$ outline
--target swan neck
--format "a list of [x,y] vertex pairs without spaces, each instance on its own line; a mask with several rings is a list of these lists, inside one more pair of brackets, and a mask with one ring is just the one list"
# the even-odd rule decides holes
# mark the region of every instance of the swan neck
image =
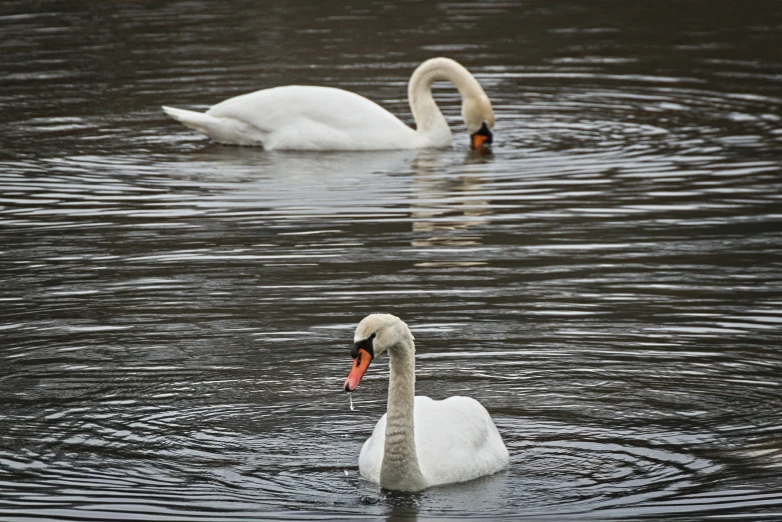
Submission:
[[438,80],[444,80],[452,82],[459,91],[463,99],[485,95],[481,86],[468,70],[456,62],[446,58],[434,58],[423,63],[416,69],[411,77],[408,87],[408,96],[413,116],[416,122],[417,132],[426,134],[447,132],[450,137],[450,129],[442,113],[434,100],[431,89],[434,82]]
[[414,345],[411,335],[388,349],[390,372],[384,452],[381,468],[380,485],[389,489],[412,491],[417,491],[425,487],[425,482],[420,470],[416,450],[414,420],[415,392],[415,368]]

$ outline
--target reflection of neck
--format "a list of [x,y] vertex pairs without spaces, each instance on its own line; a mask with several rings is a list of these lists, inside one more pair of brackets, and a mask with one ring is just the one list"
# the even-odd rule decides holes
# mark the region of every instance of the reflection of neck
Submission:
[[425,482],[420,470],[416,453],[414,421],[415,379],[415,364],[413,340],[407,337],[388,350],[389,356],[390,373],[384,453],[381,468],[380,485],[385,488],[397,490],[416,491],[425,488]]

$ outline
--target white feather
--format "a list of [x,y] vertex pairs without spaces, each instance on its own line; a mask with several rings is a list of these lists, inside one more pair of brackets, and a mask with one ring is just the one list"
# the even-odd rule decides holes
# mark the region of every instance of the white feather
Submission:
[[[362,476],[388,489],[406,491],[418,491],[428,487],[467,481],[502,470],[509,465],[509,453],[489,413],[478,401],[468,397],[456,396],[441,400],[434,400],[424,396],[415,396],[415,348],[414,339],[407,325],[398,317],[388,314],[370,314],[359,323],[354,336],[354,342],[369,343],[375,359],[387,351],[390,365],[387,411],[377,423],[370,438],[363,444],[359,457],[359,471]],[[363,373],[355,367],[344,386],[347,391],[355,389]]]
[[[495,425],[486,409],[477,400],[467,397],[453,396],[443,400],[434,400],[425,396],[416,396],[414,422],[416,451],[421,472],[429,487],[445,484],[463,482],[494,473],[507,467],[509,463],[509,454]],[[375,427],[372,434],[362,447],[359,457],[359,473],[366,479],[379,483],[385,443],[386,414],[384,414]]]
[[201,113],[163,106],[165,113],[192,129],[205,134],[217,142],[228,144],[262,146],[267,149],[312,150],[381,150],[444,147],[451,145],[450,128],[434,102],[431,93],[432,82],[439,79],[451,80],[463,94],[463,114],[469,130],[473,133],[485,120],[493,127],[494,117],[488,98],[474,77],[463,67],[453,60],[435,57],[418,67],[411,78],[408,94],[417,129],[412,129],[382,107],[362,96],[348,91],[327,87],[294,85],[266,89],[228,99]]

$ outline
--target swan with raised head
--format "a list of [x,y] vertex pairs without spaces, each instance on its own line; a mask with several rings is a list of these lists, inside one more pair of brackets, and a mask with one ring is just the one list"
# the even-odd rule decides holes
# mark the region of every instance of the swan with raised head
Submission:
[[165,113],[187,126],[208,136],[219,143],[262,146],[268,150],[377,150],[439,148],[450,146],[452,140],[449,126],[433,98],[431,88],[434,81],[447,80],[454,84],[462,96],[462,117],[471,137],[471,148],[480,149],[491,145],[495,120],[491,103],[480,84],[468,70],[454,60],[440,57],[426,60],[413,73],[408,84],[408,98],[417,129],[412,129],[382,107],[360,95],[337,88],[293,85],[266,89],[224,100],[204,113],[162,106]]
[[390,371],[387,410],[376,425],[372,434],[362,447],[359,457],[359,471],[362,476],[389,490],[406,491],[419,491],[432,486],[462,482],[498,472],[509,465],[509,454],[495,425],[486,409],[477,401],[471,398],[456,396],[441,400],[433,400],[424,396],[415,396],[415,353],[414,338],[406,324],[398,317],[388,314],[370,314],[357,325],[351,354],[354,360],[353,366],[344,384],[344,390],[348,392],[355,390],[372,360],[383,353],[388,351]]

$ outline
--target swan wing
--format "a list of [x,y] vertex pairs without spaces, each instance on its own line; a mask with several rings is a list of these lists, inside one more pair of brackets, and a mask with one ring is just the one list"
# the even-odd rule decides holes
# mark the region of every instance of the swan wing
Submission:
[[[507,467],[509,463],[509,453],[494,423],[486,409],[477,400],[467,397],[457,396],[438,401],[422,396],[415,396],[415,429],[416,451],[421,471],[429,486],[467,481],[478,477],[495,473]],[[359,473],[366,479],[379,484],[384,451],[386,420],[385,413],[376,425],[371,436],[363,445],[359,457]]]
[[467,397],[457,396],[438,401],[418,395],[415,399],[415,428],[416,450],[421,470],[428,483],[434,485],[467,481],[481,476],[495,473],[509,465],[509,454],[495,425],[486,409],[477,400]]
[[264,135],[263,144],[266,149],[320,150],[373,150],[411,148],[417,147],[416,132],[388,111],[364,97],[345,90],[326,87],[293,85],[262,90],[228,99],[212,107],[206,114],[218,120],[234,121],[257,130],[258,135]]

